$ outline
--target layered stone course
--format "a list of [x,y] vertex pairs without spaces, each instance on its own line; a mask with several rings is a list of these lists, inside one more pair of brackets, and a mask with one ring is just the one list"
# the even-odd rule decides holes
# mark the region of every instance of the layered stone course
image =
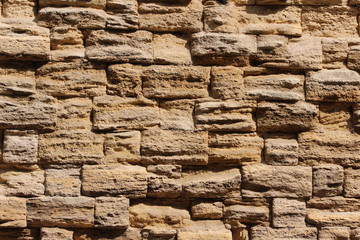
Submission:
[[1,0],[0,8],[0,240],[309,240],[360,240],[360,228],[360,0]]

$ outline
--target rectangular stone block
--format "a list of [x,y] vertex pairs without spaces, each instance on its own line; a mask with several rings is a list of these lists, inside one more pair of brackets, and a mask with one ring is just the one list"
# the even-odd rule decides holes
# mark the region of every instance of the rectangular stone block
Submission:
[[49,6],[60,7],[64,6],[77,7],[85,7],[98,8],[102,9],[105,8],[106,4],[106,0],[76,0],[78,1],[70,0],[39,0],[39,3],[40,7],[45,7]]
[[223,212],[223,208],[224,206],[222,202],[200,202],[202,203],[197,203],[192,206],[191,210],[192,218],[195,219],[222,219],[224,214]]
[[312,171],[311,167],[293,166],[273,166],[261,164],[242,166],[243,179],[242,190],[242,196],[245,197],[286,197],[293,198],[310,197],[312,194]]
[[81,190],[80,169],[72,168],[67,169],[45,169],[45,176],[46,180],[45,183],[46,195],[51,196],[74,197],[80,196]]
[[88,229],[76,230],[74,233],[74,240],[82,240],[87,239],[85,240],[100,239],[102,238],[108,240],[112,239],[121,240],[137,240],[142,238],[141,234],[140,229],[132,228],[128,228],[127,230],[121,229],[117,230],[112,228],[110,232],[109,229]]
[[349,50],[348,41],[344,39],[332,38],[325,38],[322,40],[323,52],[323,68],[331,69],[344,68],[345,64],[347,63],[350,69],[351,62],[350,59],[353,59],[352,57],[350,58],[350,51],[349,53],[349,61],[348,58],[348,52]]
[[90,228],[94,226],[94,207],[95,201],[93,198],[83,197],[41,197],[37,198],[31,198],[27,200],[27,222],[29,226],[34,227],[54,227],[85,228]]
[[156,64],[169,64],[190,65],[192,62],[190,50],[188,46],[189,45],[189,41],[188,37],[180,35],[166,34],[154,34],[154,60]]
[[215,133],[211,133],[209,136],[209,163],[215,163],[225,165],[235,165],[260,162],[261,160],[262,151],[264,144],[264,140],[255,133],[249,134],[245,134],[231,133],[227,134]]
[[95,97],[93,101],[94,104],[93,109],[93,129],[98,130],[110,130],[119,129],[123,130],[134,129],[144,129],[155,126],[159,124],[159,109],[156,102],[141,98],[140,99],[130,98],[123,98],[115,96],[104,96],[102,97]]
[[147,196],[153,198],[177,198],[181,196],[182,192],[182,184],[176,179],[169,178],[165,176],[160,176],[153,174],[149,176],[148,181],[148,191]]
[[317,118],[316,118],[318,111],[315,105],[306,102],[286,103],[264,102],[259,102],[257,110],[257,127],[260,132],[293,132],[306,131],[314,128]]
[[130,33],[117,33],[100,30],[91,32],[86,41],[86,55],[88,59],[92,61],[107,62],[112,62],[137,63],[148,64],[153,62],[153,34],[149,32],[145,31],[138,31]]
[[241,205],[233,205],[231,206],[225,207],[225,213],[224,218],[226,222],[239,222],[245,224],[265,224],[270,221],[269,220],[270,217],[269,212],[269,208],[265,206],[261,206]]
[[274,75],[270,75],[250,76],[244,78],[245,90],[245,95],[252,99],[267,101],[267,100],[282,101],[296,101],[305,100],[304,91],[304,77],[300,75],[292,75],[278,74]]
[[355,117],[356,116],[352,117],[352,107],[355,106],[350,103],[336,102],[333,103],[325,102],[319,104],[319,123],[323,125],[324,127],[332,129],[338,129],[343,130],[348,129],[349,126],[351,126],[353,118],[355,119]]
[[204,239],[211,240],[232,240],[232,234],[230,230],[226,228],[224,224],[220,221],[214,220],[192,221],[186,220],[184,226],[178,230],[177,240],[186,240],[190,239],[195,240],[200,240]]
[[195,128],[194,124],[193,113],[195,105],[195,101],[190,99],[181,99],[175,100],[164,101],[160,103],[160,125],[161,129],[168,130],[194,130]]
[[142,93],[142,78],[141,80],[142,73],[142,69],[140,66],[128,64],[117,64],[109,66],[108,71],[108,80],[109,82],[107,86],[107,93],[111,95],[117,95],[123,97],[139,97]]
[[294,199],[278,198],[273,199],[272,212],[272,227],[292,227],[297,228],[306,227],[305,221],[306,211],[306,203],[303,201]]
[[350,240],[350,228],[344,227],[324,227],[326,228],[321,228],[319,231],[319,240],[335,240],[339,239]]
[[298,163],[298,143],[296,139],[278,138],[269,138],[265,140],[265,160],[268,164],[275,165],[297,165]]
[[146,197],[147,189],[147,175],[146,168],[138,166],[131,166],[115,164],[109,165],[84,165],[82,172],[82,193],[87,196],[98,196],[102,195],[119,196],[123,196],[131,198],[139,198]]
[[13,229],[2,229],[0,232],[0,238],[8,240],[17,240],[21,239],[28,240],[38,240],[39,232],[39,230],[37,229],[31,228],[33,229],[25,228],[20,228],[16,229],[12,228]]
[[198,32],[202,30],[202,10],[203,10],[201,2],[195,0],[191,0],[186,4],[180,4],[174,5],[170,3],[166,2],[159,4],[155,1],[145,2],[141,3],[139,7],[139,28],[151,31],[162,32],[181,32],[179,31],[188,32]]
[[16,1],[8,0],[4,0],[2,3],[2,15],[5,17],[10,18],[25,17],[34,18],[35,16],[37,2],[33,0],[14,0]]
[[256,124],[253,117],[253,112],[254,114],[257,105],[255,101],[239,100],[227,100],[229,101],[217,102],[205,102],[196,104],[195,109],[195,122],[196,128],[201,130],[218,131],[236,131],[251,132],[256,130]]
[[125,198],[113,197],[100,197],[96,198],[95,207],[95,227],[104,228],[114,228],[118,229],[124,228],[124,229],[128,228],[129,224],[129,199]]
[[3,163],[14,164],[33,164],[37,163],[38,145],[38,135],[36,131],[30,130],[19,131],[17,130],[5,130],[4,135],[3,156],[2,154]]
[[53,240],[59,238],[63,240],[73,240],[73,231],[68,230],[59,228],[48,228],[45,227],[41,228],[40,236],[41,240]]
[[56,110],[57,112],[56,100],[50,97],[41,96],[37,95],[34,95],[27,98],[20,98],[0,97],[0,129],[9,129],[13,128],[20,129],[44,129],[49,130],[54,129],[56,122]]
[[13,64],[0,64],[0,83],[1,81],[0,90],[0,95],[17,96],[26,96],[31,95],[35,93],[35,69],[27,64],[19,64],[17,63]]
[[39,135],[39,154],[40,162],[50,164],[74,164],[95,163],[99,163],[103,156],[103,146],[104,140],[102,136],[91,132],[87,130],[79,130],[70,132],[67,130],[62,130],[51,133],[43,134]]
[[168,164],[191,165],[206,165],[208,160],[208,145],[207,147],[208,137],[207,132],[184,131],[180,130],[162,130],[154,128],[154,129],[143,131],[141,143],[141,152],[143,161],[149,164]]
[[68,99],[64,99],[58,100],[57,120],[57,124],[56,129],[61,130],[68,130],[75,131],[81,129],[85,129],[90,130],[92,126],[91,118],[92,104],[92,99],[84,98],[70,98]]
[[347,197],[360,197],[360,187],[358,183],[359,183],[360,177],[360,171],[359,169],[355,169],[349,168],[347,169],[345,169],[344,174],[345,174],[344,183],[344,196]]
[[131,30],[138,29],[139,22],[138,9],[138,2],[135,0],[108,0],[106,3],[106,10],[108,14],[106,27],[109,29],[126,30]]
[[244,85],[243,72],[242,70],[236,67],[226,66],[228,67],[212,67],[211,72],[211,95],[215,98],[219,98],[224,100],[229,99],[236,99],[244,97],[244,93],[245,89]]
[[208,96],[208,86],[210,82],[210,68],[194,66],[193,67],[181,66],[153,66],[145,68],[142,75],[143,85],[143,93],[145,97],[152,98],[163,98],[167,99],[178,98],[200,98]]
[[92,97],[101,95],[105,95],[106,91],[107,78],[106,75],[105,66],[101,65],[83,62],[77,61],[79,62],[57,63],[49,63],[37,69],[36,73],[37,75],[37,90],[47,95],[59,97]]
[[[27,226],[26,223],[26,199],[13,197],[2,197],[1,195],[0,200],[0,228],[23,228]],[[0,236],[1,238],[1,233]]]
[[312,227],[294,228],[281,228],[259,227],[253,227],[251,230],[251,235],[253,239],[254,240],[264,240],[280,238],[287,239],[309,240],[316,240],[317,238],[317,229]]
[[323,165],[315,166],[313,168],[313,196],[323,197],[327,197],[339,195],[343,193],[344,170],[340,165],[324,164]]

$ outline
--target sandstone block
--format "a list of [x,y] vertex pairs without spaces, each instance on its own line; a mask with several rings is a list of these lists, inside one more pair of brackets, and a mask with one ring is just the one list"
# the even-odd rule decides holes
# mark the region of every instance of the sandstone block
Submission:
[[155,174],[161,176],[165,176],[169,178],[178,179],[181,177],[181,172],[182,168],[181,165],[167,165],[160,164],[156,165],[151,165],[147,166],[147,171]]
[[208,160],[208,148],[207,144],[208,140],[208,136],[206,132],[185,131],[179,130],[161,130],[156,128],[145,131],[142,132],[141,148],[141,152],[143,156],[143,160],[147,163],[166,164],[195,165],[206,165]]
[[354,104],[353,107],[353,125],[354,129],[358,134],[360,131],[360,104]]
[[208,33],[200,32],[202,33],[193,34],[192,39],[191,48],[191,52],[193,57],[193,61],[199,64],[206,65],[216,64],[221,65],[228,65],[243,66],[248,60],[249,55],[256,53],[257,49],[255,36],[239,34],[213,33]]
[[312,194],[312,170],[310,167],[290,166],[273,166],[261,164],[256,165],[242,166],[243,173],[242,196],[247,197],[288,197],[292,198],[299,197],[310,197]]
[[57,124],[56,129],[61,130],[68,130],[85,129],[90,130],[92,125],[91,120],[92,100],[85,98],[71,98],[58,101],[57,119]]
[[136,97],[142,95],[142,82],[141,78],[142,70],[139,66],[136,66],[128,64],[118,64],[112,65],[108,68],[108,78],[109,82],[107,86],[107,93],[111,95],[117,95],[123,97]]
[[355,228],[351,229],[351,240],[359,240],[360,236],[360,228]]
[[257,127],[259,131],[264,132],[294,132],[305,131],[309,130],[313,128],[316,122],[316,116],[318,111],[315,105],[306,102],[286,103],[280,103],[262,102],[258,104],[257,113]]
[[38,136],[36,131],[28,130],[21,131],[15,130],[5,130],[4,137],[3,156],[2,154],[3,163],[14,164],[33,164],[37,163],[38,143]]
[[304,91],[304,77],[299,75],[292,75],[278,74],[276,75],[270,75],[250,76],[244,78],[245,88],[245,94],[248,98],[259,100],[292,101],[296,101],[305,100]]
[[27,221],[29,226],[36,227],[52,227],[56,226],[60,227],[83,228],[88,228],[94,226],[94,199],[85,197],[41,197],[37,198],[31,198],[27,200]]
[[211,240],[232,240],[232,235],[230,230],[226,228],[224,224],[220,221],[214,220],[210,220],[206,221],[185,221],[185,226],[178,231],[178,240],[186,240],[190,239],[195,240],[200,240],[204,239]]
[[33,0],[14,0],[16,1],[9,0],[5,0],[2,4],[2,15],[5,17],[10,18],[27,17],[31,18],[35,17],[35,14],[37,2]]
[[338,129],[343,130],[348,129],[348,126],[351,126],[352,118],[351,114],[352,108],[351,103],[336,102],[332,103],[325,102],[319,104],[319,123],[326,127],[326,128],[333,129],[333,130]]
[[272,227],[291,227],[298,228],[305,227],[306,205],[304,201],[294,199],[278,198],[273,199],[272,214]]
[[76,197],[80,196],[81,190],[80,169],[76,169],[46,169],[45,172],[46,181],[45,182],[46,195],[51,196],[72,197]]
[[288,239],[315,240],[317,239],[317,229],[312,227],[294,228],[281,228],[259,227],[253,227],[251,230],[251,235],[254,240],[264,240],[280,238]]
[[186,99],[180,99],[178,100],[173,100],[165,101],[160,103],[160,128],[167,130],[194,130],[195,128],[194,124],[193,113],[195,105],[195,101]]
[[[350,66],[352,61],[348,60],[347,61],[349,48],[348,43],[349,42],[343,39],[329,38],[325,38],[322,40],[323,50],[323,67],[326,68],[330,69],[343,68],[345,64],[346,60],[348,65],[350,69],[351,68]],[[349,56],[351,55],[349,52]]]
[[239,11],[239,7],[235,6],[236,2],[230,1],[226,5],[216,1],[206,1],[204,4],[204,30],[208,32],[213,32],[234,33],[238,33],[240,26],[238,19]]
[[186,37],[170,34],[154,34],[154,60],[156,64],[170,64],[189,65],[192,63],[188,40]]
[[212,202],[206,203],[208,202],[201,202],[203,203],[198,203],[192,206],[191,211],[193,220],[194,219],[222,219],[223,217],[223,203],[221,202]]
[[81,31],[75,27],[65,26],[61,26],[57,27],[53,27],[50,31],[51,50],[51,61],[72,61],[85,58],[85,49],[83,45],[83,35]]
[[129,199],[125,198],[113,197],[100,197],[96,198],[95,205],[95,227],[104,228],[124,228],[126,229],[129,225]]
[[177,235],[177,231],[178,230],[169,228],[163,227],[165,228],[159,227],[147,227],[149,228],[145,228],[142,232],[142,236],[147,237],[150,239],[155,239],[172,240],[176,240]]
[[153,34],[149,32],[145,31],[138,31],[130,33],[121,33],[109,32],[102,30],[91,32],[86,41],[86,55],[88,59],[92,61],[107,62],[142,63],[147,64],[153,62]]
[[319,240],[335,240],[339,239],[350,240],[350,229],[346,227],[324,227],[326,228],[321,228],[319,231]]
[[212,67],[211,72],[211,95],[215,98],[219,98],[224,100],[229,99],[236,99],[244,97],[244,85],[243,72],[241,69],[234,67],[229,66],[225,67]]
[[179,182],[178,180],[169,178],[164,176],[151,175],[148,179],[148,191],[147,195],[148,197],[159,198],[177,198],[181,196],[182,192],[182,186]]
[[128,230],[120,229],[111,229],[111,232],[107,229],[88,229],[78,230],[74,232],[74,240],[98,240],[102,239],[107,240],[138,240],[143,238],[139,229],[131,228],[126,229]]
[[344,171],[341,166],[328,164],[328,165],[313,166],[313,195],[320,197],[333,196],[340,195],[343,191]]
[[232,134],[211,133],[209,136],[209,162],[213,163],[224,164],[224,165],[228,164],[243,165],[249,163],[255,163],[261,161],[262,150],[264,145],[264,140],[255,133],[248,134],[244,134],[230,133]]
[[41,240],[52,240],[56,239],[69,240],[73,240],[73,231],[68,230],[59,228],[49,228],[43,227],[45,228],[41,228],[40,237]]
[[0,228],[23,228],[27,226],[26,223],[26,199],[19,198],[13,197],[0,197],[0,202],[1,200],[0,207]]
[[347,197],[359,197],[360,195],[360,187],[358,183],[358,182],[360,179],[360,171],[359,169],[355,169],[350,168],[346,169],[345,168],[344,174],[345,172],[344,187],[344,196]]
[[347,67],[350,69],[355,70],[359,70],[360,68],[360,63],[359,59],[360,53],[360,46],[358,45],[354,45],[356,46],[351,46],[349,50],[348,49],[347,62]]
[[293,139],[279,138],[269,138],[265,140],[265,160],[268,164],[275,165],[297,165],[298,163],[298,144],[297,140]]
[[19,95],[20,96],[24,96],[31,95],[35,93],[35,71],[33,67],[26,64],[0,64],[0,83],[1,81],[0,90],[0,94],[3,95],[15,96]]
[[208,102],[198,103],[195,107],[195,120],[196,128],[201,130],[218,131],[236,131],[251,132],[256,130],[256,124],[253,118],[253,114],[255,111],[257,105],[255,101],[239,100],[227,100],[229,101],[217,102]]
[[225,221],[230,222],[238,222],[246,224],[267,224],[265,223],[269,221],[269,210],[267,207],[263,206],[259,206],[239,205],[233,205],[225,208],[225,213],[224,217]]
[[45,94],[60,97],[91,97],[105,94],[107,81],[106,76],[105,66],[82,62],[71,62],[69,63],[49,63],[40,67],[37,71],[37,89]]
[[240,197],[240,189],[241,175],[239,169],[233,168],[234,169],[211,171],[196,171],[187,173],[183,173],[181,181],[183,185],[183,196],[193,198],[221,198]]
[[78,1],[70,0],[39,0],[39,3],[40,7],[45,7],[50,6],[59,7],[66,6],[87,7],[98,8],[102,9],[105,8],[106,2],[106,0],[76,0]]
[[152,101],[145,99],[124,98],[112,96],[105,96],[101,97],[95,97],[93,103],[94,103],[93,112],[93,129],[98,130],[129,129],[145,129],[149,127],[155,126],[159,124],[159,110],[156,103]]
[[37,240],[39,235],[39,231],[38,229],[30,228],[32,229],[26,228],[21,228],[15,229],[17,228],[14,228],[10,229],[2,229],[0,232],[0,237],[3,239],[16,240],[20,239],[29,240]]
[[108,29],[127,30],[131,30],[138,29],[139,22],[138,11],[138,2],[135,0],[108,0],[106,4],[106,9],[109,14],[107,18],[107,22],[106,26]]
[[130,166],[115,164],[109,165],[101,165],[97,166],[93,165],[84,165],[82,172],[82,193],[87,196],[111,195],[112,196],[125,196],[130,198],[134,198],[145,197],[147,192],[147,173],[145,168],[140,166]]
[[303,5],[335,5],[341,5],[345,2],[342,0],[293,0],[294,2],[294,4]]
[[143,92],[145,97],[152,98],[199,98],[208,96],[208,86],[210,82],[210,68],[205,67],[169,66],[152,66],[144,69],[142,78],[143,82]]

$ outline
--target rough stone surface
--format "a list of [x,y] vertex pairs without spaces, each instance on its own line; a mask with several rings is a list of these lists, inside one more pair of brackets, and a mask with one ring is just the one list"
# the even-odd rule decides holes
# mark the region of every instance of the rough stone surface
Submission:
[[223,203],[221,202],[214,202],[210,203],[200,203],[196,204],[191,208],[192,218],[197,219],[222,219],[223,215]]
[[263,206],[259,206],[239,205],[234,205],[225,208],[225,212],[224,217],[227,221],[231,222],[234,221],[238,221],[245,224],[259,224],[270,221],[269,220],[269,210],[267,207]]
[[12,197],[0,197],[1,204],[0,205],[0,213],[1,211],[0,218],[0,228],[22,228],[26,227],[26,200],[24,199]]
[[341,166],[328,164],[329,165],[322,165],[313,167],[313,195],[318,197],[333,196],[340,195],[343,191],[344,171]]
[[36,131],[27,130],[27,131],[10,130],[6,130],[4,134],[4,140],[3,153],[2,157],[4,163],[15,164],[33,164],[37,163],[38,143],[38,135]]
[[58,239],[69,240],[73,240],[73,232],[69,230],[58,228],[51,228],[43,227],[45,228],[41,228],[41,234],[40,232],[41,240],[49,240]]
[[129,206],[129,200],[126,198],[104,197],[96,198],[95,205],[95,227],[112,228],[122,228],[126,229],[129,225],[129,214],[128,210]]
[[275,165],[297,165],[298,163],[298,143],[295,139],[279,138],[269,138],[265,140],[265,160],[268,164]]
[[72,197],[76,197],[80,196],[81,190],[80,169],[45,169],[45,177],[46,179],[45,183],[46,195],[53,196]]
[[291,239],[299,239],[316,240],[317,238],[317,232],[316,228],[309,227],[297,228],[280,228],[258,227],[253,227],[251,231],[252,239],[257,240],[261,240],[278,238]]
[[275,198],[273,201],[272,215],[273,219],[272,223],[273,227],[293,227],[298,228],[305,227],[306,206],[306,202],[293,199],[279,198]]
[[360,173],[359,169],[354,169],[348,168],[350,169],[345,169],[344,174],[345,174],[344,185],[344,195],[347,197],[359,197],[360,195],[360,188],[358,184],[356,183],[359,181],[360,177]]

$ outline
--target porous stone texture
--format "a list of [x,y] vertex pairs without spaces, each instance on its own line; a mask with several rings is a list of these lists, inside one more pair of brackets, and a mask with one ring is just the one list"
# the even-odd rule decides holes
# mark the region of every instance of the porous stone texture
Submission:
[[360,240],[360,0],[1,0],[0,8],[0,240],[297,240]]

